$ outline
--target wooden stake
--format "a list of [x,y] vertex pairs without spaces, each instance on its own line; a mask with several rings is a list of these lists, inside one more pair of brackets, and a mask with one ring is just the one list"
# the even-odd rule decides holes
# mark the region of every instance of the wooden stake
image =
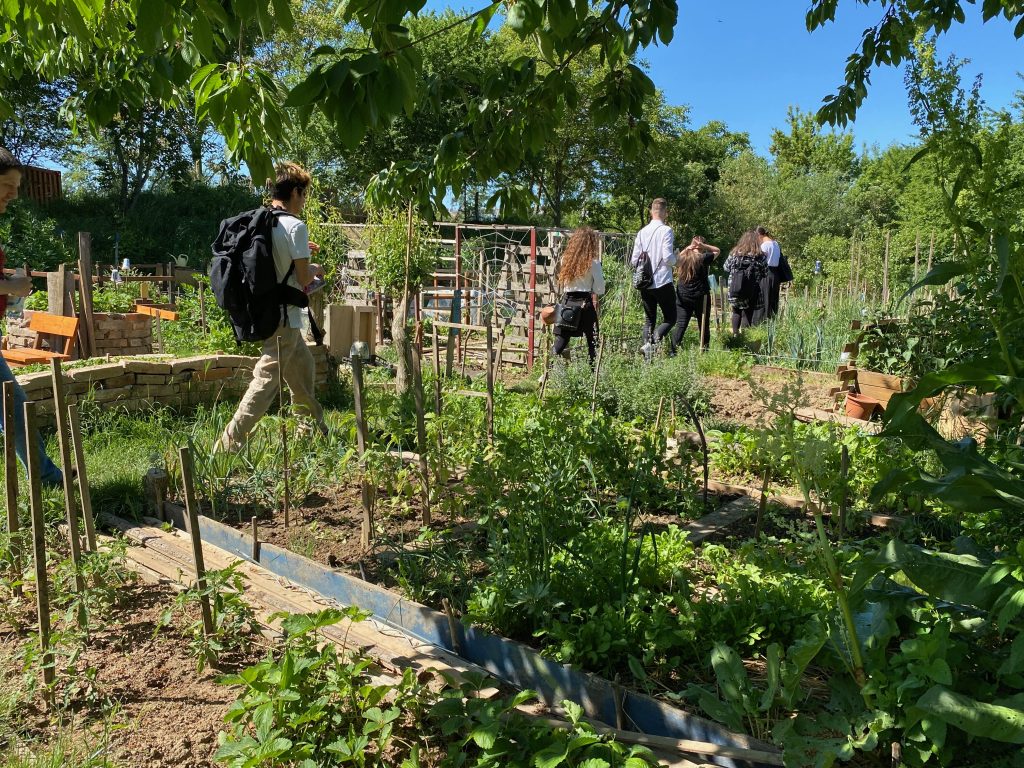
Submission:
[[442,411],[442,397],[441,380],[439,342],[436,324],[432,324],[432,358],[434,382],[435,415],[440,416]]
[[887,230],[885,234],[885,246],[883,268],[883,274],[882,297],[883,305],[887,306],[889,301],[889,273],[890,251],[890,243],[891,233]]
[[921,243],[920,233],[916,231],[915,242],[914,265],[914,283],[918,282],[919,272],[919,267]]
[[550,372],[548,367],[549,361],[549,352],[551,344],[547,327],[546,325],[543,335],[543,359],[542,376],[540,392],[540,402],[543,403],[545,395]]
[[80,314],[82,322],[80,324],[80,343],[82,347],[82,358],[88,358],[95,354],[95,330],[93,314],[92,287],[91,234],[86,232],[78,232],[79,258],[79,270]]
[[48,702],[52,702],[52,686],[55,680],[54,659],[50,646],[51,625],[47,575],[45,538],[46,532],[43,510],[40,457],[35,403],[29,401],[24,404],[24,416],[26,432],[27,470],[29,485],[36,587],[36,596],[39,631],[39,639],[43,679],[45,690],[44,694]]
[[416,345],[412,345],[411,353],[412,357],[412,380],[414,407],[416,414],[417,448],[422,490],[422,525],[429,525],[431,521],[430,490],[430,482],[427,455],[427,440],[425,424],[425,412],[421,357],[420,352]]
[[845,536],[846,530],[846,522],[848,502],[849,453],[847,445],[842,445],[841,450],[841,491],[839,509],[839,519],[838,524],[840,537]]
[[493,331],[492,326],[488,323],[486,330],[486,376],[487,398],[486,412],[488,445],[493,445],[494,441],[494,373],[492,361],[493,351]]
[[[208,639],[215,634],[215,630],[211,605],[206,590],[205,567],[198,513],[194,490],[194,477],[191,453],[189,447],[180,447],[179,456],[184,491],[186,511],[185,520],[187,532],[191,539],[196,577],[196,588],[199,592],[204,634]],[[211,666],[216,666],[217,661],[213,651],[208,650],[207,659]]]
[[764,514],[767,506],[767,493],[769,482],[770,469],[765,469],[763,476],[755,525],[755,532],[754,539],[759,539],[761,532]]
[[70,434],[75,466],[85,534],[87,552],[97,552],[97,542],[91,502],[91,495],[88,483],[87,472],[81,433],[80,417],[77,405],[72,404],[68,406],[68,421],[70,428]]
[[260,559],[260,542],[258,536],[258,524],[256,516],[251,516],[251,560],[255,563],[259,563]]
[[198,283],[198,293],[200,312],[200,320],[202,332],[205,338],[208,334],[208,330],[205,306],[205,300],[204,296],[205,292],[205,286],[201,279]]
[[662,396],[659,401],[654,431],[656,435],[660,430],[661,426],[661,422],[665,398],[666,397]]
[[51,362],[51,372],[56,424],[57,428],[64,493],[72,563],[74,567],[76,591],[80,593],[84,590],[84,582],[81,572],[81,549],[77,510],[73,485],[71,454],[69,439],[68,414],[65,403],[64,380],[59,359],[53,358]]
[[20,525],[18,505],[18,472],[16,451],[15,382],[7,381],[3,383],[2,392],[6,498],[7,526],[10,537],[11,559],[13,582],[13,594],[19,597],[22,593],[21,580],[22,572],[21,565],[22,537],[20,533]]
[[594,378],[592,388],[592,392],[591,415],[593,416],[596,412],[596,402],[600,371],[602,362],[604,346],[603,338],[598,349],[598,351],[594,373]]
[[[359,356],[353,356],[351,360],[353,379],[353,389],[354,405],[357,434],[357,448],[361,463],[365,454],[367,446],[367,431],[364,410],[364,391],[361,362]],[[368,548],[373,538],[373,513],[370,498],[370,490],[364,466],[361,481],[361,491],[363,511],[363,517],[361,531],[361,543],[364,548]]]
[[284,527],[288,528],[290,524],[290,496],[289,473],[289,462],[287,438],[287,426],[285,420],[285,414],[283,396],[283,362],[281,358],[281,338],[279,333],[276,340],[278,391],[280,430],[283,482],[283,493],[282,506]]
[[687,399],[683,399],[682,402],[691,420],[694,424],[701,442],[703,462],[703,506],[706,511],[708,509],[709,485],[709,453],[707,440],[699,418],[695,410]]

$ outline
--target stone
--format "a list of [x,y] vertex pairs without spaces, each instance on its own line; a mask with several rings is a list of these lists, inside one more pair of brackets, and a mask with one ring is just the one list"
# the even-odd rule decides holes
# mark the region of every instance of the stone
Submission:
[[44,389],[48,390],[52,388],[51,374],[47,371],[35,372],[37,373],[23,374],[15,377],[26,393],[38,391]]
[[205,355],[178,359],[171,362],[171,373],[178,373],[189,370],[206,370],[216,366],[216,356]]
[[172,374],[168,380],[171,383],[184,383],[192,380],[195,372],[191,371],[182,371],[184,372]]
[[195,372],[195,378],[200,381],[211,381],[231,378],[235,375],[235,371],[228,368],[215,368],[208,370]]
[[68,377],[75,382],[91,382],[100,381],[106,379],[119,377],[124,375],[124,368],[121,362],[112,363],[75,369],[68,372]]
[[110,389],[124,387],[136,383],[136,378],[135,374],[126,374],[121,376],[99,382],[103,389]]
[[124,361],[124,371],[139,374],[154,374],[169,375],[171,371],[170,361],[148,360],[136,359]]
[[94,390],[91,398],[94,402],[101,403],[127,399],[131,399],[134,395],[134,387],[123,387],[111,389],[102,389]]
[[216,367],[232,369],[243,368],[252,370],[259,358],[239,355],[218,354],[216,360]]
[[136,375],[136,383],[140,385],[159,385],[166,384],[169,378],[168,374],[140,373]]

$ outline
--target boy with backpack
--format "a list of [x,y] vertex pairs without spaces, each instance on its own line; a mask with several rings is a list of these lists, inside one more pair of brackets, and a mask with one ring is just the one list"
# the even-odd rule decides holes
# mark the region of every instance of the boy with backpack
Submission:
[[[676,351],[668,332],[676,323],[675,293],[672,268],[678,259],[674,249],[674,232],[666,223],[668,209],[666,199],[658,198],[651,203],[651,221],[637,233],[630,262],[634,270],[634,286],[640,291],[645,317],[643,332],[644,343],[641,350],[649,361],[658,343],[668,335],[671,354]],[[664,322],[657,324],[657,315],[660,308]]]
[[323,273],[319,265],[311,263],[310,255],[319,251],[319,245],[310,242],[306,225],[299,217],[303,210],[311,178],[309,173],[293,162],[277,166],[270,206],[225,220],[213,248],[214,256],[211,283],[219,304],[229,312],[238,341],[263,340],[262,354],[253,371],[253,378],[217,445],[223,451],[236,451],[242,447],[248,435],[270,406],[278,392],[279,374],[288,385],[295,409],[312,419],[321,433],[327,432],[322,409],[314,394],[315,363],[303,336],[303,313],[308,304],[306,289]]

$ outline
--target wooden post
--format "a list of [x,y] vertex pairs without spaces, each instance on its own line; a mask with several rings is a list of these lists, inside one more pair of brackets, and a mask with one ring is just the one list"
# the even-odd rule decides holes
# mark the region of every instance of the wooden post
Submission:
[[176,266],[174,262],[167,262],[167,279],[166,283],[167,289],[167,302],[173,305],[175,301],[174,285],[175,279]]
[[[367,448],[367,431],[364,410],[364,390],[362,374],[361,359],[357,356],[353,356],[351,360],[353,379],[353,388],[354,406],[357,434],[357,448],[361,463]],[[361,531],[361,543],[364,548],[369,546],[373,538],[373,513],[370,498],[370,490],[364,466],[361,481],[361,489],[363,512],[363,517]]]
[[157,337],[157,346],[158,352],[162,354],[164,350],[162,331],[162,320],[159,311],[156,315]]
[[503,329],[499,334],[495,362],[495,372],[494,374],[495,378],[499,378],[503,359],[503,350],[505,339],[505,333]]
[[87,552],[97,552],[97,543],[91,501],[91,496],[87,476],[87,471],[82,440],[79,410],[76,404],[70,404],[68,408],[68,422],[70,429],[71,446],[73,451],[75,468],[77,472],[77,480],[81,505]]
[[416,416],[417,449],[422,488],[422,525],[430,525],[431,519],[429,469],[427,459],[427,440],[425,422],[425,410],[422,371],[421,354],[416,345],[412,345],[411,353],[412,357],[413,397]]
[[885,246],[883,268],[882,301],[883,305],[887,306],[889,299],[889,272],[890,250],[890,240],[891,234],[887,229],[885,236]]
[[602,339],[599,346],[594,373],[592,392],[591,415],[593,416],[596,412],[596,404],[597,392],[601,367],[603,356],[604,344],[604,340]]
[[36,414],[36,404],[30,401],[24,404],[24,415],[26,434],[26,445],[28,458],[27,467],[29,486],[36,588],[36,598],[39,632],[40,653],[46,700],[52,701],[51,687],[55,679],[54,660],[50,645],[51,628],[45,542],[46,530],[43,509],[41,477],[40,452]]
[[64,380],[59,359],[51,359],[52,383],[56,425],[57,429],[66,511],[66,516],[69,532],[71,558],[74,566],[76,590],[80,593],[84,590],[84,581],[81,574],[81,550],[77,510],[73,487],[71,455],[69,440],[68,414],[65,402]]
[[[62,316],[69,316],[74,314],[71,300],[71,292],[73,288],[73,278],[67,271],[66,265],[61,264],[56,272],[47,272],[47,311],[51,314]],[[27,268],[25,274],[29,274]]]
[[[454,286],[449,321],[453,323],[459,323],[463,322],[461,315],[462,277],[462,260],[461,255],[462,235],[460,226],[456,226],[455,249],[455,267]],[[446,363],[446,375],[451,378],[453,365],[453,353],[461,354],[461,348],[463,343],[461,331],[454,328],[449,328],[449,351]]]
[[770,469],[765,469],[763,476],[756,520],[754,538],[759,539],[762,527],[764,514],[767,506],[767,493],[769,482]]
[[530,278],[529,301],[528,340],[527,369],[532,371],[535,355],[536,294],[537,252],[537,238],[536,227],[531,227],[530,234]]
[[[206,590],[205,567],[198,513],[194,490],[194,477],[191,453],[189,447],[181,447],[178,451],[184,490],[186,511],[185,520],[187,532],[191,539],[196,577],[196,588],[199,593],[204,633],[208,639],[215,634],[215,630],[211,605]],[[208,651],[207,660],[212,666],[216,666],[216,658],[212,651]]]
[[919,278],[919,267],[921,243],[920,233],[916,231],[915,242],[914,265],[914,283],[916,284]]
[[665,398],[666,397],[662,396],[659,401],[654,431],[656,435],[660,430]]
[[276,337],[278,399],[280,428],[281,450],[283,481],[283,493],[282,506],[284,527],[288,529],[290,522],[290,502],[289,465],[286,423],[283,396],[283,366],[281,356],[281,338],[279,333]]
[[22,545],[18,506],[18,470],[16,453],[15,382],[7,381],[3,383],[2,392],[6,498],[7,527],[10,538],[11,562],[14,578],[13,594],[18,597],[22,594],[20,565]]
[[488,444],[493,446],[494,438],[494,373],[492,361],[493,351],[493,329],[488,319],[488,323],[486,327],[486,377],[487,397],[486,406],[487,434]]
[[705,511],[708,509],[709,483],[709,451],[706,436],[699,418],[695,410],[687,399],[683,399],[683,404],[698,433],[701,444],[703,463],[703,507]]
[[546,391],[549,375],[549,356],[550,340],[547,325],[543,332],[543,357],[540,396],[540,402],[543,403]]
[[208,334],[208,330],[205,306],[205,300],[204,296],[205,292],[205,285],[202,280],[197,281],[199,305],[200,309],[200,321],[202,332],[205,338]]
[[255,563],[259,563],[260,559],[260,542],[258,536],[258,525],[256,516],[251,516],[251,560]]
[[439,339],[436,324],[432,323],[432,356],[434,383],[435,415],[440,416],[442,409],[442,398],[439,347],[438,349]]
[[83,358],[92,357],[95,353],[95,329],[93,316],[92,283],[91,234],[86,232],[78,232],[79,260],[80,323],[80,344]]
[[166,499],[169,480],[167,472],[159,467],[150,467],[143,479],[146,505],[152,516],[161,520],[167,519],[164,510],[164,503]]
[[841,448],[841,486],[838,524],[840,537],[845,537],[848,500],[849,453],[848,448],[844,443]]

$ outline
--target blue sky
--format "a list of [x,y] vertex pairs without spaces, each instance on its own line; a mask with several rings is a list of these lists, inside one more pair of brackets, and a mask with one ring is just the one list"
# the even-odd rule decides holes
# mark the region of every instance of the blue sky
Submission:
[[[671,104],[690,104],[692,124],[697,127],[712,119],[724,120],[732,130],[747,131],[756,150],[767,154],[772,127],[783,127],[789,104],[814,112],[825,95],[832,93],[842,80],[847,56],[858,47],[861,32],[881,19],[880,5],[863,6],[850,0],[840,2],[836,22],[809,34],[804,21],[808,0],[680,0],[680,14],[674,39],[668,47],[650,48],[642,55],[650,64],[649,74]],[[1024,70],[1024,41],[1013,38],[1012,26],[1000,18],[982,24],[979,4],[967,7],[968,23],[954,26],[938,42],[942,58],[952,54],[972,61],[963,71],[971,78],[980,71],[984,76],[982,94],[990,108],[1010,106],[1015,92],[1024,88],[1016,73]],[[867,99],[851,129],[858,146],[906,141],[915,134],[906,101],[902,67],[875,70]]]

